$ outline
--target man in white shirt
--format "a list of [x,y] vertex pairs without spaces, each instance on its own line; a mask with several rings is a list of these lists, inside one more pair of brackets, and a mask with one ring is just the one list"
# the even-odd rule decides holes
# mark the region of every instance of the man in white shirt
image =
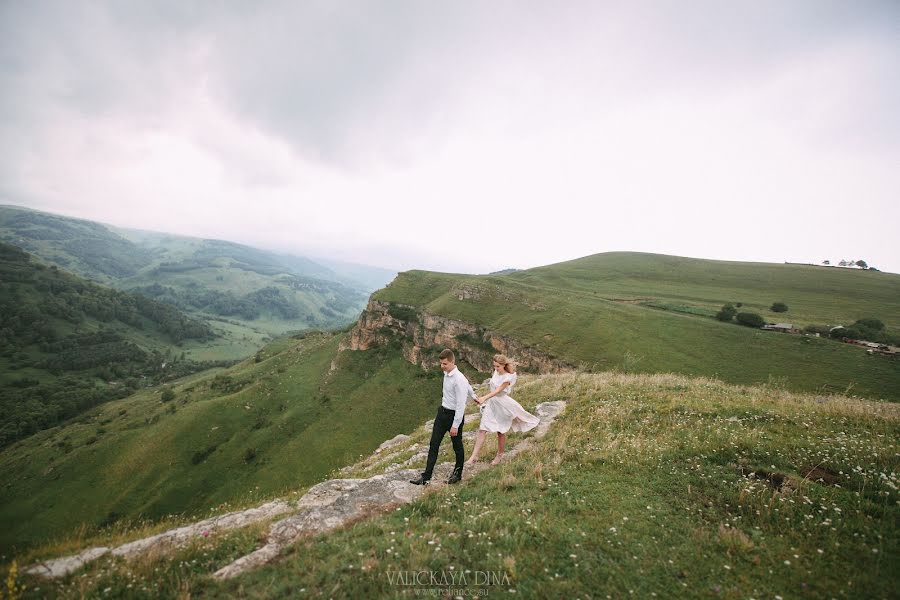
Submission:
[[462,434],[466,401],[470,397],[474,398],[475,394],[466,377],[455,365],[455,356],[451,349],[444,349],[439,355],[441,369],[444,373],[442,402],[434,421],[426,468],[419,478],[409,482],[418,485],[427,485],[432,477],[440,446],[445,434],[449,431],[455,455],[455,469],[446,482],[452,484],[460,481],[464,462],[464,450]]

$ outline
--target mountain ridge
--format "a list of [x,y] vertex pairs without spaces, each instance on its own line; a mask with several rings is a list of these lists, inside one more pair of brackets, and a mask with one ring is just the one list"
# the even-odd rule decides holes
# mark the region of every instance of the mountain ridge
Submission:
[[371,278],[362,284],[346,274],[353,271],[348,266],[343,275],[303,257],[277,254],[238,243],[113,227],[82,219],[74,219],[18,207],[0,206],[0,239],[29,251],[43,261],[111,287],[134,291],[173,305],[216,328],[223,341],[215,347],[186,348],[187,353],[203,360],[244,358],[271,339],[290,331],[342,327],[352,322],[363,307],[372,282],[388,278],[386,273],[360,267],[358,272]]

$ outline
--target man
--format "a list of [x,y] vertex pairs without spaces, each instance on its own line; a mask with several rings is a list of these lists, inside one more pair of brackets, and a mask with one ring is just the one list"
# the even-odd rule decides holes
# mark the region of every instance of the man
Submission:
[[444,349],[439,355],[441,369],[444,373],[442,402],[434,421],[430,443],[426,469],[418,479],[409,482],[418,485],[426,485],[430,482],[438,455],[439,448],[445,434],[449,430],[455,456],[455,468],[446,483],[452,484],[460,481],[464,462],[464,450],[462,437],[466,399],[476,397],[465,375],[459,371],[455,364],[455,356],[451,349]]

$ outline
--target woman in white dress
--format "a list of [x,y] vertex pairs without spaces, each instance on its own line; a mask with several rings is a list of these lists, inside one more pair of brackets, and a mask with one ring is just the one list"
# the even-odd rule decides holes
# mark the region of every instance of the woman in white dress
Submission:
[[498,453],[491,464],[496,465],[501,461],[505,446],[507,431],[526,432],[539,424],[539,418],[526,411],[509,393],[517,378],[514,363],[500,353],[493,357],[494,371],[490,380],[490,393],[474,401],[481,406],[482,415],[472,455],[467,462],[471,465],[478,461],[478,457],[487,432],[496,432],[498,436]]

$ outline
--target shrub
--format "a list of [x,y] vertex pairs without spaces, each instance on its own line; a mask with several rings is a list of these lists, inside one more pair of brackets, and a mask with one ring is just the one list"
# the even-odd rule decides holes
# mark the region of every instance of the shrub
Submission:
[[781,313],[788,311],[788,307],[785,303],[781,302],[776,302],[772,304],[770,309],[772,312]]
[[730,304],[724,304],[722,308],[715,316],[716,319],[723,322],[731,322],[737,312],[734,306]]
[[244,450],[244,461],[248,463],[255,459],[257,453],[256,448],[249,447]]
[[388,306],[388,314],[392,317],[398,320],[408,322],[418,322],[418,312],[412,307],[390,303]]
[[872,318],[863,318],[865,319],[860,319],[855,322],[853,326],[859,326],[870,329],[878,331],[882,331],[885,327],[884,323],[878,319]]
[[831,333],[832,337],[839,338],[859,339],[873,342],[894,345],[900,344],[900,336],[884,331],[884,324],[879,319],[867,318],[858,320],[850,326],[837,329]]
[[750,327],[761,328],[766,322],[759,314],[747,312],[741,312],[736,315],[736,319],[739,324]]
[[162,402],[169,402],[175,398],[175,392],[169,388],[167,388],[162,392],[161,399]]

